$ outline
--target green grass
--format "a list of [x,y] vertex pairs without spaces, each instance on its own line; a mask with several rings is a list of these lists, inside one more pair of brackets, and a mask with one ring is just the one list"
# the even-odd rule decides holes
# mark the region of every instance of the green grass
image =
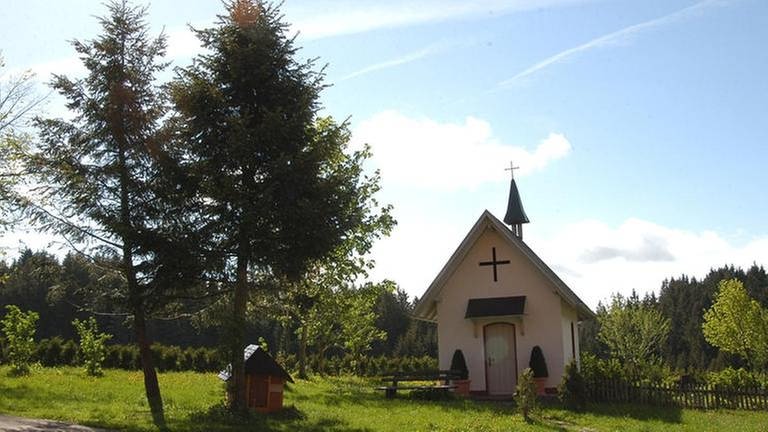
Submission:
[[[286,392],[285,401],[288,409],[276,415],[234,419],[224,413],[222,406],[223,386],[214,374],[184,373],[162,373],[160,377],[169,429],[176,431],[349,431],[389,431],[396,432],[419,431],[622,431],[768,431],[768,413],[733,411],[703,411],[611,404],[593,405],[585,413],[572,413],[553,406],[544,407],[536,415],[536,423],[526,424],[516,412],[511,402],[435,401],[412,400],[404,396],[394,400],[385,400],[381,392],[373,392],[374,381],[350,377],[299,380]],[[106,428],[145,431],[155,431],[144,396],[141,372],[107,370],[102,378],[89,378],[78,368],[48,368],[35,370],[27,377],[8,377],[8,367],[0,367],[0,413],[28,417],[52,419]]]

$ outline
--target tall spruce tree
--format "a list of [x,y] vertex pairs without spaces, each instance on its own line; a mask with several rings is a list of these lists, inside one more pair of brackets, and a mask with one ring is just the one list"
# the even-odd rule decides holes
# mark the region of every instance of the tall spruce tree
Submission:
[[377,187],[376,179],[364,176],[361,165],[368,155],[367,151],[351,152],[346,149],[349,136],[345,127],[325,118],[318,118],[319,94],[323,87],[322,74],[313,70],[313,61],[299,62],[296,58],[297,51],[277,8],[257,0],[238,0],[227,4],[227,11],[213,28],[197,31],[197,35],[208,52],[198,57],[191,67],[181,70],[172,86],[172,96],[179,114],[177,121],[182,130],[180,152],[187,160],[189,170],[197,180],[198,211],[208,222],[204,229],[216,242],[215,250],[222,258],[223,280],[231,280],[234,290],[227,334],[229,341],[227,351],[233,370],[229,391],[231,407],[237,411],[245,407],[245,380],[243,361],[245,313],[254,282],[252,274],[266,274],[295,283],[311,263],[334,251],[355,228],[373,216],[376,204],[370,197]]
[[67,99],[67,106],[73,115],[72,120],[46,119],[37,121],[40,139],[36,150],[28,158],[29,170],[36,174],[36,183],[25,202],[28,215],[45,230],[57,233],[85,256],[99,256],[100,265],[111,266],[110,271],[116,275],[115,282],[103,296],[112,296],[122,312],[130,317],[140,352],[146,395],[155,423],[164,428],[163,404],[150,348],[147,321],[166,306],[175,292],[186,289],[196,268],[189,251],[195,242],[183,230],[185,213],[172,206],[173,185],[163,180],[163,138],[161,120],[167,111],[154,76],[166,67],[161,61],[166,45],[164,36],[149,38],[144,8],[134,7],[123,0],[107,3],[108,15],[99,19],[103,33],[93,40],[72,42],[87,71],[86,78],[73,80],[63,76],[55,76],[51,86]]

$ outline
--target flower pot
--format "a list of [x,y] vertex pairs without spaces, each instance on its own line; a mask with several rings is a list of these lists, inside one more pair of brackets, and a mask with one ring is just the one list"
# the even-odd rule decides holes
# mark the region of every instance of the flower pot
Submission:
[[452,380],[452,384],[458,386],[454,390],[454,394],[461,396],[469,396],[470,392],[470,386],[471,380],[467,379],[465,380]]
[[545,395],[545,389],[547,378],[545,377],[541,377],[543,378],[534,378],[534,383],[535,381],[537,394],[539,396]]

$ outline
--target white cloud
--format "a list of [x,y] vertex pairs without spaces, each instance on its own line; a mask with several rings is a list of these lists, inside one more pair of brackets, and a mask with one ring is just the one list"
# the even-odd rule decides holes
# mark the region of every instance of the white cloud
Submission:
[[[634,288],[641,295],[652,291],[658,293],[663,280],[683,274],[699,278],[706,276],[710,269],[732,264],[746,269],[755,262],[759,265],[768,263],[759,261],[768,255],[768,235],[755,237],[743,244],[737,244],[712,231],[694,231],[668,227],[631,217],[616,227],[597,220],[585,220],[568,225],[545,238],[537,236],[535,224],[526,226],[525,242],[592,308],[615,292],[629,295]],[[425,214],[411,214],[398,217],[399,224],[392,236],[377,243],[374,253],[377,265],[372,275],[374,279],[391,278],[413,296],[421,296],[471,227],[473,220],[462,226]],[[611,251],[601,256],[592,254],[597,250]]]
[[525,78],[530,76],[554,64],[559,63],[573,56],[586,51],[618,43],[642,31],[668,24],[695,14],[710,6],[722,4],[722,1],[716,0],[705,0],[674,12],[664,16],[629,26],[620,30],[604,35],[572,48],[565,50],[547,58],[531,66],[511,77],[499,83],[497,87],[504,88],[514,84]]
[[629,294],[634,288],[640,293],[653,291],[657,293],[663,280],[683,274],[698,277],[704,277],[710,269],[729,264],[745,267],[768,255],[768,236],[756,237],[742,245],[736,245],[714,231],[695,231],[667,227],[643,220],[631,218],[616,227],[594,220],[581,221],[567,226],[549,238],[537,238],[529,235],[526,241],[589,305],[594,307],[599,301],[607,299],[614,292]]
[[52,78],[53,74],[75,77],[82,76],[85,72],[85,68],[79,58],[73,55],[73,56],[61,58],[54,60],[34,64],[24,69],[15,69],[9,72],[9,75],[17,75],[26,71],[30,71],[35,74],[35,78],[41,83],[48,83]]
[[313,1],[310,6],[303,9],[291,9],[288,4],[285,11],[289,21],[293,22],[292,31],[299,31],[302,39],[317,39],[334,36],[352,34],[387,28],[392,28],[466,18],[480,17],[492,14],[496,15],[582,3],[586,0],[495,0],[477,1],[455,0],[387,1],[389,2],[359,0],[342,2],[336,1]]
[[353,141],[357,146],[367,142],[373,148],[373,164],[381,170],[383,181],[388,184],[447,190],[472,189],[483,183],[506,180],[509,175],[501,168],[511,160],[521,168],[515,175],[524,176],[542,169],[550,163],[569,154],[571,150],[571,144],[563,134],[551,133],[539,142],[534,150],[503,144],[493,135],[490,124],[484,120],[468,116],[463,123],[442,123],[425,118],[410,118],[396,111],[385,111],[361,122],[353,131]]
[[[189,27],[185,25],[171,28],[165,32],[167,39],[167,58],[171,60],[177,60],[190,58],[202,53],[203,51],[200,41],[195,34]],[[194,23],[193,28],[200,29],[209,27],[211,23]]]

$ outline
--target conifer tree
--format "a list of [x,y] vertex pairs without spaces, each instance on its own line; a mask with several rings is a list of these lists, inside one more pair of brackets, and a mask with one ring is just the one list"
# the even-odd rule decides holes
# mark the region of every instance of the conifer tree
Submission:
[[151,351],[147,323],[154,313],[163,309],[174,292],[190,285],[190,279],[196,268],[189,251],[196,242],[181,229],[185,213],[172,205],[174,186],[164,180],[163,137],[161,122],[167,110],[154,76],[166,67],[161,61],[166,45],[164,36],[149,38],[144,8],[134,7],[123,0],[107,3],[108,15],[100,20],[103,33],[93,40],[72,42],[88,73],[83,79],[76,79],[55,75],[51,86],[67,100],[67,107],[73,115],[72,120],[42,119],[37,121],[40,139],[36,150],[28,156],[29,171],[35,174],[36,182],[24,204],[29,215],[42,229],[58,234],[84,256],[99,257],[98,263],[116,276],[110,291],[97,293],[111,299],[130,320],[140,352],[146,395],[155,423],[164,428],[163,405]]
[[313,70],[314,62],[297,62],[293,39],[286,37],[287,25],[282,21],[278,9],[258,0],[237,0],[227,5],[227,11],[212,28],[196,31],[207,53],[198,57],[191,67],[181,70],[171,88],[178,115],[176,121],[181,131],[179,150],[188,163],[184,168],[194,176],[199,219],[208,221],[201,229],[215,239],[213,250],[220,258],[221,280],[230,281],[233,287],[231,311],[227,328],[227,354],[234,369],[229,391],[231,407],[237,411],[245,408],[245,386],[243,356],[246,308],[258,274],[268,274],[267,280],[286,280],[286,285],[296,283],[310,264],[333,252],[359,225],[379,216],[372,195],[378,188],[377,177],[369,178],[363,174],[362,163],[368,156],[367,150],[351,152],[347,149],[349,134],[345,125],[317,116],[323,74]]

